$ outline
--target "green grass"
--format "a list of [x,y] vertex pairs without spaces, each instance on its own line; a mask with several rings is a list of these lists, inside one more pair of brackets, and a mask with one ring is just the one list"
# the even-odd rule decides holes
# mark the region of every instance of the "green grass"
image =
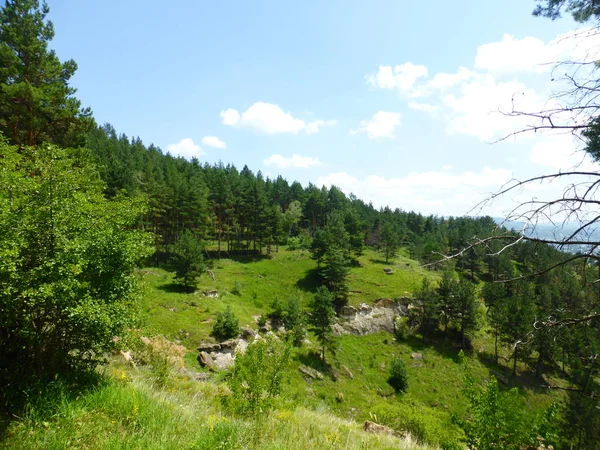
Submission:
[[198,383],[175,378],[166,390],[157,389],[152,383],[152,376],[146,369],[135,370],[113,363],[105,382],[74,399],[68,397],[66,391],[45,401],[44,411],[30,409],[21,420],[13,422],[7,429],[5,439],[0,442],[0,448],[22,450],[105,449],[109,450],[134,449],[298,449],[319,448],[342,449],[426,449],[408,440],[399,440],[389,436],[376,436],[365,433],[357,422],[337,418],[323,409],[315,411],[302,408],[287,409],[280,408],[259,420],[246,420],[229,416],[222,412],[217,401],[222,387],[212,383]]
[[[364,336],[345,335],[338,338],[336,355],[327,354],[328,365],[324,365],[317,356],[317,343],[310,335],[311,343],[293,351],[279,408],[259,425],[229,416],[222,409],[218,398],[223,392],[223,374],[212,375],[212,382],[199,383],[180,376],[172,380],[161,390],[147,367],[134,370],[113,364],[109,368],[109,382],[75,399],[60,398],[53,414],[30,411],[22,420],[11,423],[5,448],[120,448],[365,448],[399,448],[390,437],[373,438],[361,432],[358,424],[367,419],[412,432],[413,437],[433,445],[457,443],[463,434],[452,420],[453,416],[465,417],[468,406],[462,392],[465,367],[460,361],[458,348],[442,338],[434,343],[426,343],[417,335],[398,343],[389,333],[381,332]],[[203,371],[197,364],[195,347],[202,341],[208,339],[216,313],[229,306],[242,324],[255,326],[253,317],[268,313],[273,299],[284,299],[299,291],[306,306],[316,286],[315,270],[317,266],[308,252],[281,250],[267,257],[237,261],[226,259],[214,262],[215,281],[202,276],[197,293],[184,293],[173,281],[173,275],[162,268],[148,268],[138,271],[144,288],[141,316],[143,335],[161,334],[173,341],[178,340],[188,349],[184,364],[193,371]],[[423,277],[439,280],[439,274],[423,269],[403,254],[386,264],[376,252],[367,250],[350,273],[350,304],[371,303],[379,298],[410,297],[421,285]],[[496,371],[509,376],[511,363],[502,359],[499,365],[492,362],[493,338],[486,327],[472,340],[474,349],[468,360],[468,371],[482,383]],[[519,364],[520,376],[505,387],[518,386],[531,414],[536,414],[561,397],[560,393],[540,390],[523,364]],[[404,360],[408,373],[408,390],[397,396],[387,382],[390,362],[397,358]],[[307,379],[297,370],[300,364],[309,365],[323,372],[324,380]],[[202,297],[201,291],[215,289],[220,293],[219,299]],[[413,352],[422,353],[423,360],[410,359]],[[387,266],[395,270],[392,276],[382,272]],[[239,296],[231,293],[237,283],[240,288]],[[403,441],[404,448],[417,448],[413,444]]]

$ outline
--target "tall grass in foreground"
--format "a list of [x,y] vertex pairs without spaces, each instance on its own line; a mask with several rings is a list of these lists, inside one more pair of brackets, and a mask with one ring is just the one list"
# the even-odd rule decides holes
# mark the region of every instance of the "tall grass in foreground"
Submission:
[[110,377],[96,387],[73,398],[60,387],[44,400],[38,400],[18,419],[9,424],[0,443],[0,448],[21,450],[32,449],[56,450],[61,449],[248,449],[301,449],[318,448],[341,449],[426,449],[406,439],[401,441],[390,436],[378,436],[365,433],[357,423],[337,418],[325,411],[311,411],[301,408],[292,410],[278,409],[259,420],[243,420],[225,415],[219,406],[218,397],[223,388],[212,383],[200,383],[181,379],[175,380],[164,390],[153,384],[151,375],[144,369],[137,370],[114,368]]

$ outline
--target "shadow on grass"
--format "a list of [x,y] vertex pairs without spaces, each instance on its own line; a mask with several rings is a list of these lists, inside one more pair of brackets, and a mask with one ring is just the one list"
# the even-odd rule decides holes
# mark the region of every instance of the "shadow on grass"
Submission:
[[66,403],[74,401],[82,395],[106,385],[110,382],[101,374],[91,371],[84,371],[55,378],[51,381],[43,381],[29,377],[10,383],[12,388],[0,393],[0,448],[3,441],[8,437],[7,433],[11,423],[28,419],[38,422],[53,420],[59,411]]
[[393,261],[387,262],[385,260],[376,258],[370,258],[369,260],[371,263],[383,265],[392,265],[393,263]]
[[313,268],[306,271],[303,278],[299,279],[296,283],[296,286],[300,289],[307,292],[316,292],[317,288],[322,284],[322,280],[317,268]]
[[461,350],[467,355],[472,355],[472,350],[465,348],[463,348],[456,342],[441,332],[433,336],[427,336],[425,339],[415,335],[410,335],[399,341],[409,346],[415,352],[419,352],[425,349],[429,349],[434,351],[444,358],[449,359],[456,363],[461,361],[459,354]]
[[[302,364],[318,371],[325,376],[329,377],[332,381],[336,381],[337,379],[333,368],[327,361],[323,361],[320,356],[320,352],[317,352],[312,350],[305,353],[303,353],[298,356],[298,361]],[[333,358],[333,354],[329,353],[329,358]],[[326,350],[326,360],[328,355]]]
[[187,294],[195,292],[196,291],[192,288],[187,287],[177,283],[169,283],[162,285],[158,286],[158,289],[168,293],[187,293]]

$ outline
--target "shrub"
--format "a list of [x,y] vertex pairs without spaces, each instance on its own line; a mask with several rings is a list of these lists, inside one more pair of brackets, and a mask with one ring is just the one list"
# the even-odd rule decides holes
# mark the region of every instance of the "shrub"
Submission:
[[394,324],[394,334],[396,339],[400,341],[404,340],[411,334],[411,330],[409,326],[409,317],[396,317]]
[[239,281],[235,281],[234,286],[231,292],[233,294],[237,296],[241,296],[242,295],[241,288],[242,290],[242,285]]
[[280,394],[284,373],[290,357],[290,345],[272,336],[264,340],[256,341],[249,345],[245,354],[237,356],[233,370],[227,382],[232,394],[223,398],[225,405],[232,409],[233,413],[255,417],[268,412],[273,407],[274,399]]
[[19,388],[28,379],[52,380],[58,375],[93,369],[115,345],[113,339],[134,323],[138,293],[134,267],[151,252],[149,235],[136,231],[134,227],[144,208],[140,201],[118,196],[109,201],[103,194],[104,187],[93,164],[84,151],[65,150],[49,145],[37,148],[19,149],[5,144],[0,140],[0,260],[0,395],[20,392]]
[[396,392],[405,392],[408,386],[408,378],[405,364],[402,359],[396,359],[391,362],[390,368],[390,374],[388,380],[388,384],[393,387]]
[[211,334],[214,338],[221,341],[233,338],[238,336],[239,332],[239,322],[231,310],[229,306],[224,312],[218,312],[216,316],[216,321],[213,327]]

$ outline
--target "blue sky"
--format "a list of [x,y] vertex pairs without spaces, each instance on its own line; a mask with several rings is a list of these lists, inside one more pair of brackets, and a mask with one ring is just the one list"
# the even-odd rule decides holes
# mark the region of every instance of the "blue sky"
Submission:
[[[527,137],[491,145],[495,140],[524,125],[518,120],[511,120],[489,112],[508,105],[515,94],[525,109],[537,109],[555,89],[550,68],[540,64],[585,53],[575,39],[557,39],[577,27],[569,17],[555,22],[530,16],[534,1],[510,0],[500,2],[462,1],[401,2],[396,0],[279,2],[273,1],[183,1],[168,3],[151,0],[103,1],[49,0],[56,36],[52,44],[61,59],[74,58],[80,67],[72,82],[83,104],[92,108],[98,123],[110,122],[118,131],[187,157],[196,154],[201,161],[232,163],[304,183],[335,184],[378,206],[387,205],[428,213],[461,215],[511,177],[521,178],[570,166],[580,160],[570,137]],[[503,214],[518,197],[501,200],[484,212],[494,215]],[[542,188],[534,195],[555,195],[557,186]]]

